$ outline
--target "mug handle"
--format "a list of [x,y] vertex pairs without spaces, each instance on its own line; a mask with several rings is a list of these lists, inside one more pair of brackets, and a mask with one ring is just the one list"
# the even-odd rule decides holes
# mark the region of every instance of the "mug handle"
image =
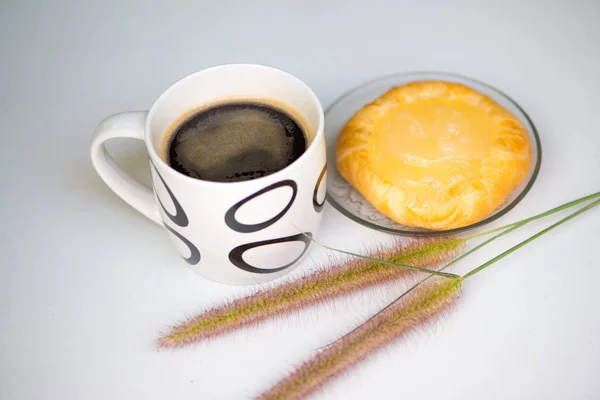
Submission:
[[144,127],[148,111],[138,111],[136,112],[126,112],[112,115],[103,120],[97,127],[93,135],[91,147],[91,161],[97,173],[102,179],[114,192],[131,206],[156,223],[162,225],[158,207],[152,190],[138,181],[121,169],[107,151],[104,142],[114,138],[130,138],[144,140]]

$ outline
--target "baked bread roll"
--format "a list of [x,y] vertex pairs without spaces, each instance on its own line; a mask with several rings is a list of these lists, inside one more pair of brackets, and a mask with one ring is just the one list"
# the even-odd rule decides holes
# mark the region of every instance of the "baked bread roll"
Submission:
[[379,211],[393,220],[404,225],[439,230],[445,230],[462,227],[480,221],[501,205],[506,198],[526,177],[532,161],[531,146],[527,130],[515,116],[490,98],[462,84],[440,81],[420,81],[393,88],[354,114],[339,134],[336,145],[336,161],[339,172],[352,185]]

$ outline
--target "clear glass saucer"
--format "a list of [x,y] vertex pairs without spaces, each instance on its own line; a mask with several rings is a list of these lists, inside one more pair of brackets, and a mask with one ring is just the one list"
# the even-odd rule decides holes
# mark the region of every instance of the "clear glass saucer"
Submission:
[[[541,165],[541,143],[535,126],[524,110],[512,99],[500,91],[484,83],[465,77],[453,74],[434,72],[412,72],[391,75],[368,82],[344,94],[329,107],[325,114],[325,123],[328,165],[327,180],[327,200],[340,212],[351,219],[373,229],[401,235],[436,236],[465,232],[487,224],[504,215],[521,201],[533,185]],[[338,134],[354,113],[393,87],[415,81],[442,80],[464,84],[490,97],[511,112],[522,122],[529,132],[532,146],[532,162],[526,178],[507,198],[504,203],[483,220],[464,227],[447,230],[431,230],[403,225],[395,222],[378,211],[340,175],[335,166],[335,144]]]

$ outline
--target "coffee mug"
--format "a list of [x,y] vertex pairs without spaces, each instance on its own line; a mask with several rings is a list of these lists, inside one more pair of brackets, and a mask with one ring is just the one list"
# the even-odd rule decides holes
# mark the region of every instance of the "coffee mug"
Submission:
[[[302,260],[319,228],[326,187],[326,153],[324,135],[324,113],[318,98],[306,84],[289,73],[267,66],[248,64],[231,64],[213,67],[194,73],[176,82],[157,98],[149,111],[127,112],[112,115],[101,122],[95,130],[91,146],[91,160],[98,174],[117,195],[154,222],[163,225],[176,249],[193,270],[206,278],[223,283],[244,285],[266,282],[287,273]],[[255,99],[264,98],[282,102],[293,109],[303,117],[308,127],[307,147],[303,154],[295,161],[279,171],[256,179],[237,182],[213,182],[189,177],[173,169],[160,155],[161,144],[170,126],[187,112],[228,99]],[[132,138],[144,140],[148,152],[153,188],[149,188],[137,181],[121,169],[107,152],[103,142],[113,138]]]

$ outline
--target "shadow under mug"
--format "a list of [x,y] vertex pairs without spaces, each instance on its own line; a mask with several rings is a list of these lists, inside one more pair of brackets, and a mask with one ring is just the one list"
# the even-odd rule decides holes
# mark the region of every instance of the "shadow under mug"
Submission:
[[[319,100],[309,87],[293,75],[271,67],[249,64],[230,64],[209,68],[192,74],[174,83],[154,103],[149,111],[127,112],[110,116],[100,123],[94,133],[91,146],[91,160],[98,174],[117,195],[153,221],[164,226],[177,250],[195,272],[217,282],[240,285],[262,283],[276,278],[288,272],[301,261],[320,225],[326,186],[326,153],[324,135],[324,113]],[[159,155],[161,143],[169,127],[183,115],[191,110],[219,102],[228,98],[258,99],[265,98],[283,102],[304,117],[309,129],[307,149],[297,160],[278,172],[252,180],[237,182],[214,182],[191,178],[171,168]],[[123,171],[108,154],[103,142],[113,138],[133,138],[143,140],[148,151],[153,187],[148,188]]]

